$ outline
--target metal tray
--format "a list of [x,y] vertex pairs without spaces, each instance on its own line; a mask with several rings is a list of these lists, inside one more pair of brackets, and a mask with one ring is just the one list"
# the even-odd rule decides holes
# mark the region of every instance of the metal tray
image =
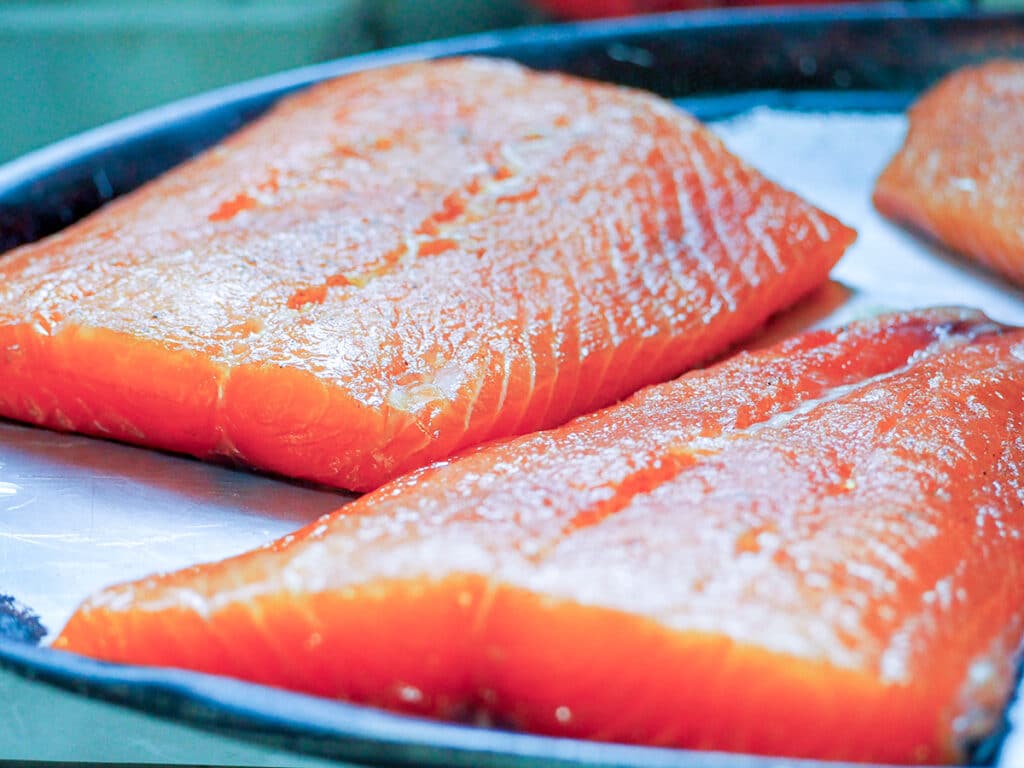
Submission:
[[[524,30],[447,41],[343,60],[246,83],[160,108],[69,140],[0,167],[0,251],[53,232],[199,151],[259,114],[284,93],[330,76],[405,60],[461,54],[502,55],[530,65],[650,89],[706,118],[734,149],[777,178],[858,227],[862,238],[833,274],[837,282],[775,325],[770,334],[839,321],[882,307],[960,302],[980,306],[1002,321],[1024,323],[1024,296],[991,276],[885,223],[871,211],[866,197],[871,180],[902,130],[900,112],[923,87],[957,66],[998,55],[1024,57],[1024,15],[974,15],[943,5],[876,4],[812,10],[785,9],[677,14],[631,20]],[[0,423],[0,589],[28,603],[56,630],[80,598],[106,583],[233,554],[291,530],[350,498],[343,494],[112,443]],[[26,644],[0,640],[0,665],[39,680],[229,734],[313,754],[377,764],[507,766],[561,765],[686,766],[765,768],[799,761],[582,742],[432,722],[195,673],[104,664]],[[1024,757],[1012,733],[999,757],[1001,733],[974,749],[974,761],[1011,765]]]

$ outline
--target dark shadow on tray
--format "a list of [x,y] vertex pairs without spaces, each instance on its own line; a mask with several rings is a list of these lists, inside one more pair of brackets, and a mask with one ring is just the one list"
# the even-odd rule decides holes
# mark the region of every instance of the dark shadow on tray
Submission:
[[832,315],[855,295],[854,290],[840,282],[833,280],[829,281],[798,302],[791,308],[777,314],[770,319],[763,329],[739,348],[746,350],[753,350],[767,347],[813,327]]
[[1024,286],[1017,286],[997,272],[971,257],[962,254],[953,250],[927,233],[912,227],[906,227],[890,221],[888,224],[903,231],[907,236],[916,239],[922,248],[928,251],[930,256],[954,267],[965,274],[966,279],[982,283],[991,288],[1007,292],[1024,302]]

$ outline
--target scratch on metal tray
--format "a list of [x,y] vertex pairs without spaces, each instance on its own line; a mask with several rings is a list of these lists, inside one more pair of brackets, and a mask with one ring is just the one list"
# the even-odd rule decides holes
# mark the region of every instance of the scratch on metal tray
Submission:
[[158,544],[168,543],[194,537],[197,535],[194,531],[186,531],[177,533],[158,534],[132,539],[119,539],[95,542],[95,546],[99,547],[118,548],[133,548]]
[[36,503],[36,497],[32,496],[19,503],[11,506],[5,507],[3,511],[8,512],[14,512],[25,508],[31,506]]
[[67,543],[78,543],[87,542],[88,538],[75,533],[23,533],[0,531],[0,539],[4,538],[16,541],[33,544],[40,545],[50,541],[57,541]]

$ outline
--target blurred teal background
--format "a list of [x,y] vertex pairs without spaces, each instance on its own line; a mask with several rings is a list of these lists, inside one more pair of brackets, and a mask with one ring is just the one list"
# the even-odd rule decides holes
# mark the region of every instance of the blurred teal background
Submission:
[[0,126],[0,163],[68,135],[171,100],[219,86],[294,67],[373,49],[428,39],[519,25],[540,19],[539,13],[517,0],[0,0],[0,103],[5,106]]
[[[0,124],[0,163],[74,133],[177,98],[262,75],[372,49],[551,20],[535,8],[544,2],[523,0],[0,0],[0,103],[5,107]],[[1024,0],[948,0],[953,4],[1024,8]],[[715,5],[729,0],[680,0],[679,5]],[[756,4],[773,0],[731,0]]]
[[100,763],[145,763],[236,766],[274,766],[278,768],[345,768],[348,764],[330,761],[214,734],[64,691],[38,682],[28,681],[6,670],[0,670],[0,760]]

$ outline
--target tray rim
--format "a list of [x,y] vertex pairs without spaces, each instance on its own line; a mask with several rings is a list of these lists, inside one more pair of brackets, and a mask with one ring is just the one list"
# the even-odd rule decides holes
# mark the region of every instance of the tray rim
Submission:
[[[365,760],[367,765],[425,765],[491,768],[517,768],[524,765],[565,766],[618,766],[640,768],[900,768],[895,766],[644,746],[547,736],[444,722],[309,695],[215,675],[174,668],[114,664],[71,653],[0,639],[0,666],[27,678],[108,702],[119,704],[225,735],[260,740],[270,745],[330,759]],[[335,750],[297,748],[290,740],[306,737],[354,742]],[[141,704],[138,699],[159,697],[159,705]],[[355,747],[367,741],[374,754]],[[187,719],[180,716],[183,705],[189,708]],[[423,749],[431,753],[421,762]],[[445,738],[441,744],[436,743],[437,735]]]

